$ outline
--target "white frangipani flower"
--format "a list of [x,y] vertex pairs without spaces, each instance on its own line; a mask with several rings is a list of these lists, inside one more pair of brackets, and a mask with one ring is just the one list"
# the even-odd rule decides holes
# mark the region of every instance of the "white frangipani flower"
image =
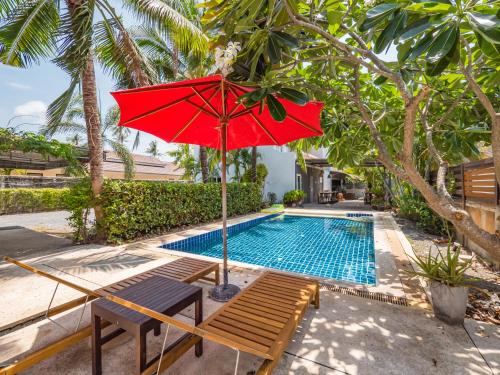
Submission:
[[233,69],[231,66],[237,58],[238,53],[241,49],[240,43],[236,42],[229,42],[226,49],[220,47],[216,47],[215,52],[215,64],[216,66],[224,77],[233,71]]

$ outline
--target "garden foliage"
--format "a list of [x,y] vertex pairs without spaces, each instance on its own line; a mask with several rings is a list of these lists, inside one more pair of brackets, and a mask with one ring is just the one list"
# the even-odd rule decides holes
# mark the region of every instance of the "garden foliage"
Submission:
[[65,204],[64,199],[69,190],[70,189],[65,188],[8,188],[6,189],[0,189],[0,214],[10,214],[36,212],[56,210],[65,209]]
[[423,230],[428,233],[443,236],[448,236],[451,226],[448,222],[435,213],[421,197],[415,192],[415,195],[405,194],[397,199],[398,212],[398,216],[406,218],[416,222],[418,228]]
[[283,197],[283,203],[286,204],[298,203],[299,202],[305,197],[305,192],[301,190],[293,190],[286,192]]
[[[196,184],[132,181],[119,181],[107,180],[104,184],[103,191],[99,199],[104,211],[103,230],[107,235],[108,242],[115,243],[133,239],[139,237],[163,232],[173,228],[209,222],[220,218],[222,213],[221,192],[221,185],[217,183]],[[246,183],[229,183],[227,187],[228,205],[228,216],[240,215],[260,210],[262,201],[261,188],[258,184]],[[76,216],[84,213],[89,201],[81,199],[82,206],[75,205],[72,210],[75,217],[72,222],[77,233],[82,233],[82,228],[77,226],[84,224],[82,220],[76,220]]]

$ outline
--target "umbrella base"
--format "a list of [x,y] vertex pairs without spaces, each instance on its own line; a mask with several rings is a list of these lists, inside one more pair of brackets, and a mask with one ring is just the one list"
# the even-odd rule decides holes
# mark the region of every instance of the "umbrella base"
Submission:
[[231,284],[225,284],[227,285],[222,284],[217,286],[212,289],[211,297],[215,300],[221,302],[226,302],[230,300],[230,299],[240,292],[240,288],[238,286]]

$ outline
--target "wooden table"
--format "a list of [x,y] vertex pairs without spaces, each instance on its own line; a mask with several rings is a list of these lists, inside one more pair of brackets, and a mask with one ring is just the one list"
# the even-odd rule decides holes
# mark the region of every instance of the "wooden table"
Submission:
[[[138,375],[152,363],[158,359],[160,355],[148,362],[146,356],[146,338],[147,332],[154,330],[155,337],[159,335],[161,322],[108,300],[99,299],[91,303],[92,329],[92,375],[102,375],[102,345],[126,331],[134,335],[136,348],[135,353],[136,371]],[[167,315],[172,316],[194,303],[195,307],[195,326],[203,322],[202,301],[202,288],[160,276],[154,276],[113,293],[114,295]],[[119,327],[116,330],[101,338],[101,319],[103,319]],[[203,344],[201,340],[196,344],[195,351],[196,356],[201,356],[203,351]],[[169,350],[174,349],[171,344]],[[176,342],[182,342],[179,338]]]

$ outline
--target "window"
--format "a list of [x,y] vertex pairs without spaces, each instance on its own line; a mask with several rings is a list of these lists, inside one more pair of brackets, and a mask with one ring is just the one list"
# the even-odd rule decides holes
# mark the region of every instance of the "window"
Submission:
[[301,174],[297,174],[296,177],[296,189],[298,190],[302,190],[302,176]]

